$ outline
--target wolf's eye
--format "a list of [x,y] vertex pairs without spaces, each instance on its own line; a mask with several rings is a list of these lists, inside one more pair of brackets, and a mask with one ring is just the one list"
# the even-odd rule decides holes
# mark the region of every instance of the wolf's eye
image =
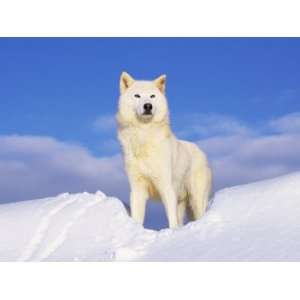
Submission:
[[149,96],[151,97],[149,98],[155,98],[155,95],[153,94]]
[[135,98],[139,98],[142,97],[138,94],[135,94],[134,96]]

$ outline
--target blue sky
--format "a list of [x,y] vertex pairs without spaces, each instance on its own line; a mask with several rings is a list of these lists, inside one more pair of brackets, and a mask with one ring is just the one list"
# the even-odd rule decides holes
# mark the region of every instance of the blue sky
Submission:
[[74,39],[70,38],[20,39],[0,39],[0,76],[1,80],[0,99],[1,134],[28,134],[53,136],[59,139],[75,141],[87,146],[95,154],[106,154],[107,150],[101,148],[101,140],[104,134],[91,130],[93,122],[99,115],[115,113],[117,104],[119,75],[122,70],[126,70],[138,78],[150,79],[162,73],[166,73],[168,77],[167,89],[174,127],[181,126],[181,114],[194,112],[205,113],[216,113],[233,115],[243,121],[252,123],[300,110],[300,101],[292,101],[299,97],[300,61],[300,39],[276,38],[243,39],[189,38],[178,39],[148,38],[135,39],[123,38]]
[[[216,189],[226,186],[275,176],[300,169],[300,161],[297,156],[300,127],[300,38],[89,38],[0,38],[0,146],[0,161],[5,177],[0,184],[0,194],[1,202],[15,201],[51,195],[59,192],[88,190],[93,191],[98,188],[127,200],[128,190],[125,182],[113,120],[117,107],[120,73],[125,70],[138,79],[152,79],[163,73],[167,75],[167,93],[171,114],[172,127],[180,137],[195,141],[207,151],[216,171]],[[82,162],[83,169],[73,169],[74,162]],[[110,180],[117,172],[115,184]],[[98,171],[102,179],[97,183]],[[59,161],[61,150],[63,159]],[[31,179],[27,174],[35,174]],[[44,171],[39,173],[38,166]],[[14,183],[19,188],[13,188]]]

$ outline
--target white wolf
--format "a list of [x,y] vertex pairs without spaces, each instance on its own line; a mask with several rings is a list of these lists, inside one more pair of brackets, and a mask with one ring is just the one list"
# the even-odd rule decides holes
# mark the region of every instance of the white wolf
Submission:
[[148,198],[162,200],[165,207],[169,223],[169,227],[173,228],[183,224],[186,208],[190,219],[195,220],[201,217],[206,209],[211,188],[211,172],[205,155],[195,144],[177,139],[171,131],[169,120],[168,106],[165,94],[166,75],[162,75],[153,81],[135,81],[128,73],[123,72],[120,79],[120,92],[119,107],[117,115],[118,127],[118,137],[123,149],[126,169],[131,189],[130,198],[131,215],[137,221],[143,224],[145,214],[146,202]]

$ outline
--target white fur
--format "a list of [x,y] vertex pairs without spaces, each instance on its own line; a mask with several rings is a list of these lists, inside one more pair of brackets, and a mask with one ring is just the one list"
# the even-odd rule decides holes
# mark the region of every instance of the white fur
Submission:
[[[153,81],[136,81],[128,74],[124,72],[121,76],[120,85],[121,93],[119,101],[119,110],[117,115],[118,127],[118,137],[123,149],[126,169],[128,175],[131,191],[130,196],[131,216],[140,223],[144,222],[146,202],[148,198],[162,200],[165,207],[169,223],[169,227],[173,228],[183,224],[186,208],[190,219],[195,220],[201,217],[206,209],[211,188],[211,172],[205,155],[194,143],[178,140],[172,132],[169,125],[168,104],[164,94],[166,76],[161,76]],[[143,107],[144,103],[151,103],[153,107],[153,116],[143,115]],[[136,94],[140,95],[138,99]]]

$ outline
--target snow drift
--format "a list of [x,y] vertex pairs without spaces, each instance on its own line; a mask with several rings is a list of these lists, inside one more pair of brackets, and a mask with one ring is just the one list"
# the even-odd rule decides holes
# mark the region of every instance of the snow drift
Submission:
[[225,189],[217,192],[210,208],[202,219],[175,230],[166,229],[159,231],[145,229],[130,218],[120,200],[106,196],[102,193],[63,194],[55,197],[16,203],[0,205],[0,261],[115,261],[126,260],[155,261],[300,261],[300,172],[269,180]]

